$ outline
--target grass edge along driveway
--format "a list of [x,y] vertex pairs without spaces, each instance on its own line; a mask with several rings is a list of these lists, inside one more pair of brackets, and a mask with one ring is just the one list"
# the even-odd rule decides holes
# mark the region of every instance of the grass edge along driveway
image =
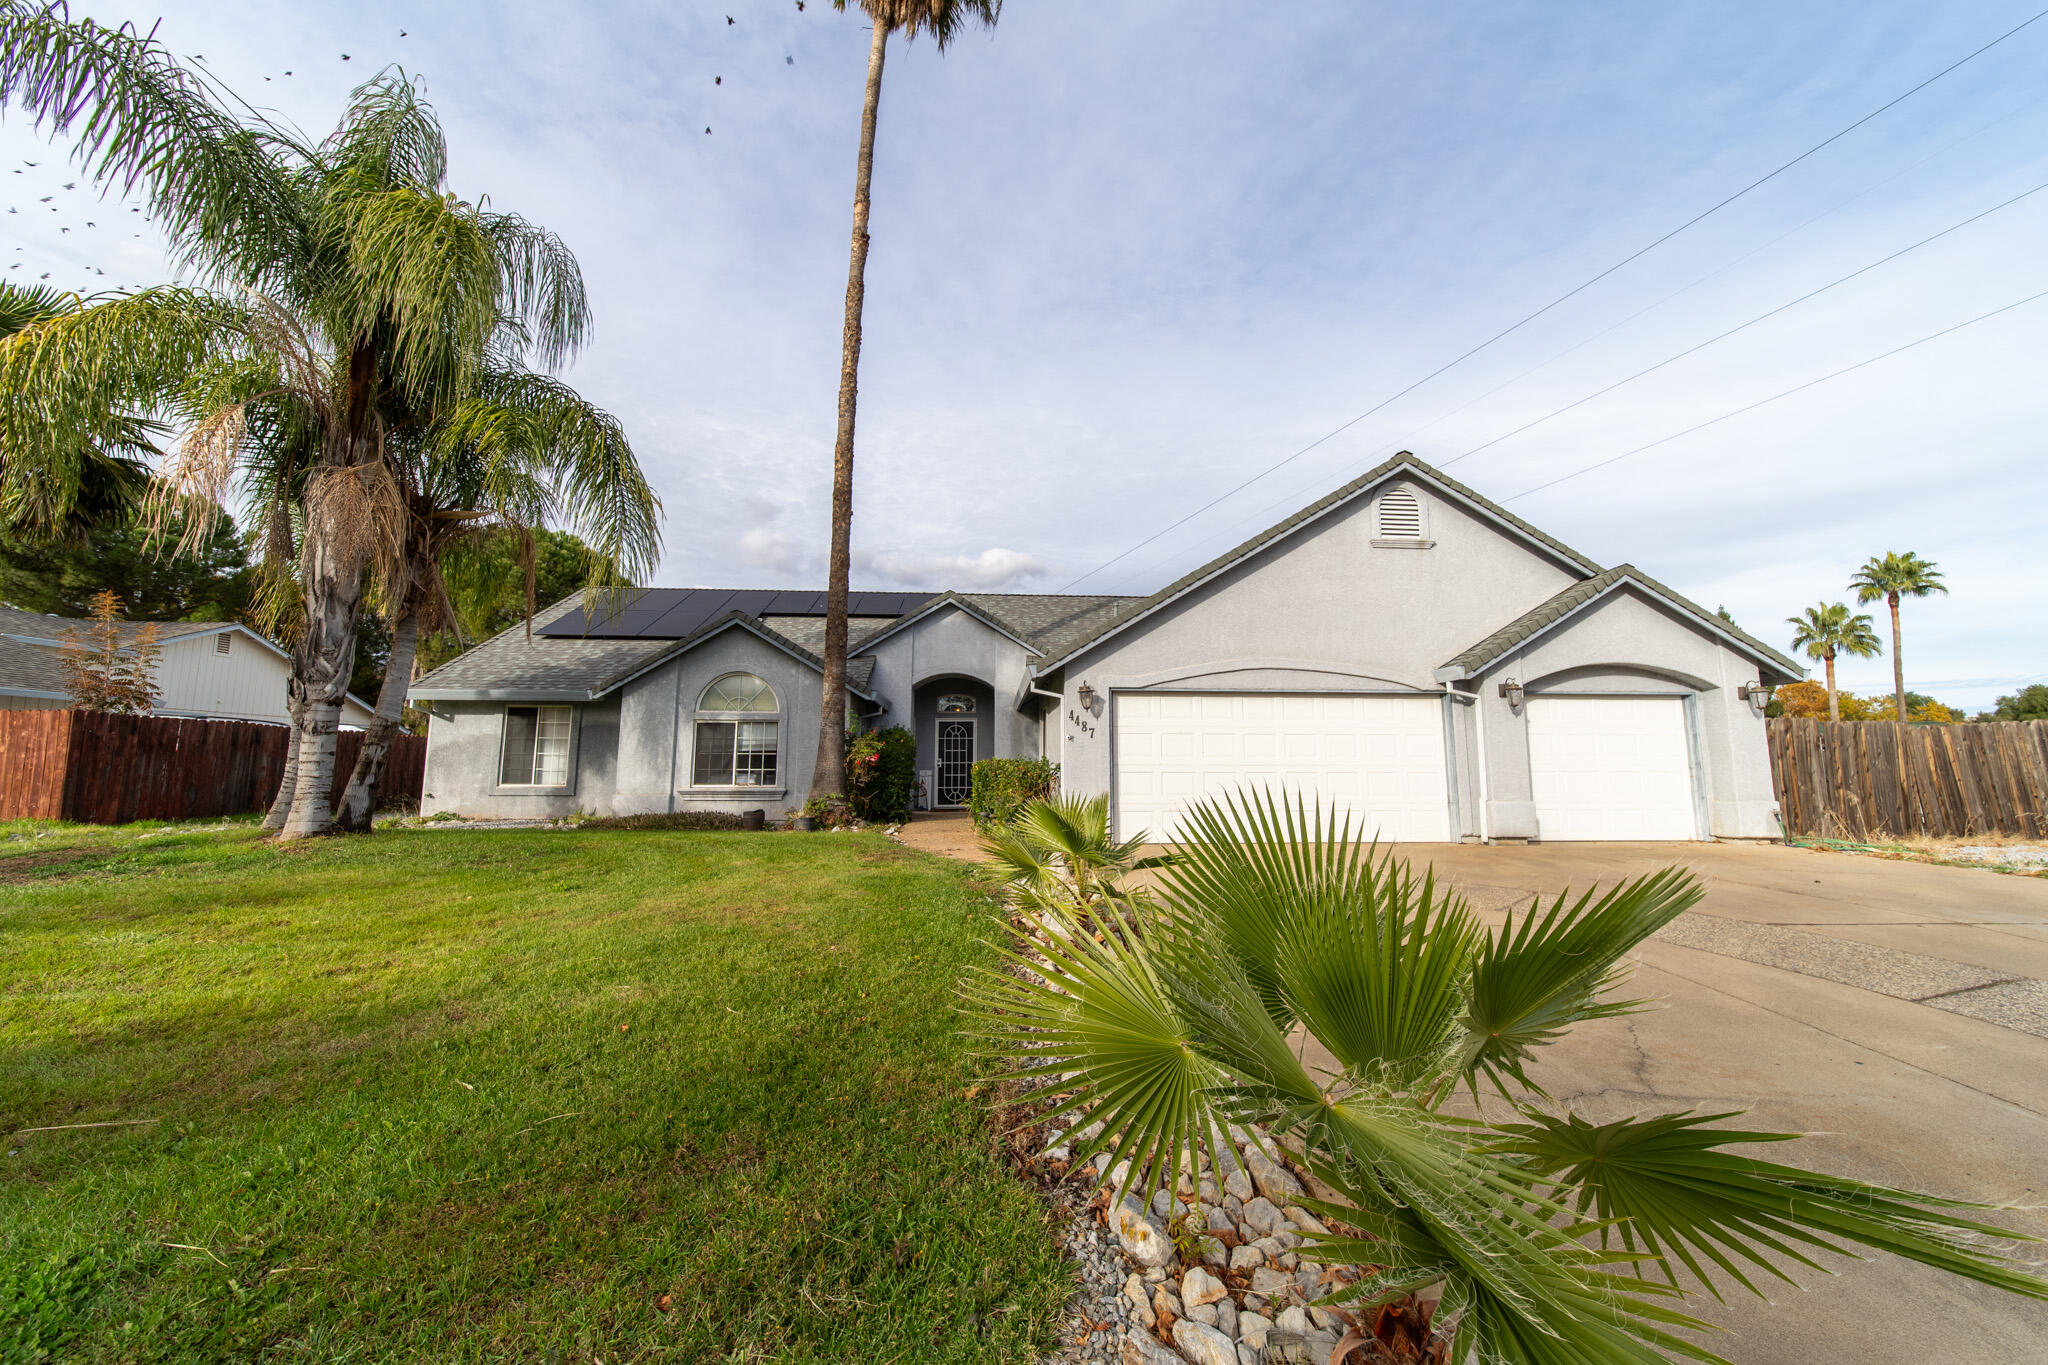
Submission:
[[871,836],[550,831],[406,831],[280,847],[244,825],[225,830],[0,825],[0,1128],[158,1118],[157,1124],[9,1136],[0,1159],[0,1361],[260,1359],[1022,1361],[1044,1343],[1071,1280],[1035,1194],[1006,1169],[971,1084],[953,990],[970,963],[987,960],[996,909],[969,870]]

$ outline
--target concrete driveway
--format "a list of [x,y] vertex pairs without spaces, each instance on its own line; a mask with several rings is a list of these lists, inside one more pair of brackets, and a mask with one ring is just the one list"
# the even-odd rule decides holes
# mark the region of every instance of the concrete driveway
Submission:
[[[1682,863],[1707,884],[1704,902],[1641,948],[1631,993],[1663,1002],[1653,1013],[1583,1025],[1548,1052],[1535,1075],[1554,1096],[1593,1120],[1678,1110],[1747,1110],[1740,1127],[1811,1134],[1803,1143],[1757,1154],[1844,1175],[1953,1197],[2034,1206],[2048,1190],[2048,880],[1775,846],[1716,844],[1555,844],[1530,846],[1419,845],[1402,851],[1454,881],[1489,922],[1529,900]],[[2048,1308],[1888,1257],[1836,1264],[1833,1276],[1801,1271],[1802,1288],[1775,1286],[1771,1304],[1747,1296],[1697,1311],[1728,1330],[1706,1344],[1742,1365],[1821,1365],[1826,1362],[1998,1365],[2048,1360]],[[972,858],[972,835],[953,821],[918,822],[903,830],[906,843]],[[2048,1212],[2020,1207],[1988,1220],[2048,1237]]]

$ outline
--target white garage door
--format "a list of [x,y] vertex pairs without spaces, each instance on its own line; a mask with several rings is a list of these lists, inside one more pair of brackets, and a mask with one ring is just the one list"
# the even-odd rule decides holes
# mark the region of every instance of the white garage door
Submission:
[[1544,840],[1691,840],[1697,835],[1683,698],[1533,697],[1527,701],[1527,732],[1538,837]]
[[1441,702],[1437,697],[1246,693],[1118,692],[1114,712],[1117,824],[1123,838],[1144,829],[1154,838],[1173,838],[1181,815],[1192,802],[1243,787],[1314,797],[1351,815],[1353,829],[1386,841],[1446,841],[1449,834]]

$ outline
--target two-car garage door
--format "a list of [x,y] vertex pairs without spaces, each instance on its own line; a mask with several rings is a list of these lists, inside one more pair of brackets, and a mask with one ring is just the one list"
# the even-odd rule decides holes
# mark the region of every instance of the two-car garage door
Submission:
[[[1353,829],[1388,842],[1443,841],[1451,838],[1441,697],[1421,695],[1118,692],[1113,717],[1117,825],[1120,837],[1174,838],[1190,804],[1240,788],[1316,798],[1350,817]],[[1685,702],[1681,697],[1533,696],[1525,707],[1530,786],[1539,840],[1689,840],[1698,837]]]
[[1193,802],[1237,789],[1262,789],[1310,798],[1350,815],[1353,829],[1385,841],[1446,841],[1450,834],[1441,697],[1253,693],[1119,692],[1114,703],[1117,825],[1121,838],[1146,831],[1155,839],[1175,837],[1180,817]]

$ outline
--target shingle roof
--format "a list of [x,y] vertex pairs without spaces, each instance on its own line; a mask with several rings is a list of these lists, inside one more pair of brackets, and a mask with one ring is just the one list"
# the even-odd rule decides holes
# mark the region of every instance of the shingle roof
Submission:
[[1100,631],[1103,623],[1144,598],[1107,595],[1012,594],[963,593],[960,598],[1009,627],[1016,635],[1031,642],[1043,657],[1056,657],[1067,652],[1073,644],[1085,641]]
[[[535,633],[529,641],[524,623],[511,627],[420,678],[410,689],[411,696],[426,700],[584,700],[596,698],[670,657],[736,624],[758,631],[822,672],[822,660],[811,650],[742,612],[730,612],[682,640],[663,638],[598,638],[540,635],[537,628],[580,608],[581,595],[573,595],[534,614]],[[875,666],[872,657],[848,662],[848,686],[864,695]]]
[[56,652],[48,647],[23,643],[0,635],[0,689],[69,696],[67,683]]
[[1461,678],[1474,675],[1547,628],[1580,610],[1623,582],[1632,582],[1699,619],[1718,633],[1733,639],[1765,662],[1783,671],[1789,680],[1804,677],[1804,670],[1783,654],[1627,564],[1622,564],[1571,586],[1461,652],[1437,670],[1437,676]]
[[1072,641],[1046,654],[1058,663],[1132,620],[1146,614],[1291,533],[1295,529],[1398,472],[1406,472],[1433,484],[1524,535],[1588,576],[1600,573],[1600,565],[1406,451],[1401,453],[1171,583],[1148,597],[1124,600],[1128,605],[1104,617],[1091,632],[1074,631]]
[[[478,693],[500,694],[523,700],[582,699],[596,694],[614,679],[632,673],[675,648],[675,640],[534,636],[530,642],[523,622],[478,645],[419,679],[410,690],[412,696],[425,699],[456,699]],[[534,613],[534,626],[541,626],[580,607],[580,596],[572,596]]]
[[[97,623],[91,619],[39,614],[0,604],[0,635],[13,635],[62,641],[65,629],[82,630]],[[159,642],[196,634],[220,631],[230,623],[212,622],[144,622],[116,621],[116,636],[126,644],[146,625],[154,625]]]

